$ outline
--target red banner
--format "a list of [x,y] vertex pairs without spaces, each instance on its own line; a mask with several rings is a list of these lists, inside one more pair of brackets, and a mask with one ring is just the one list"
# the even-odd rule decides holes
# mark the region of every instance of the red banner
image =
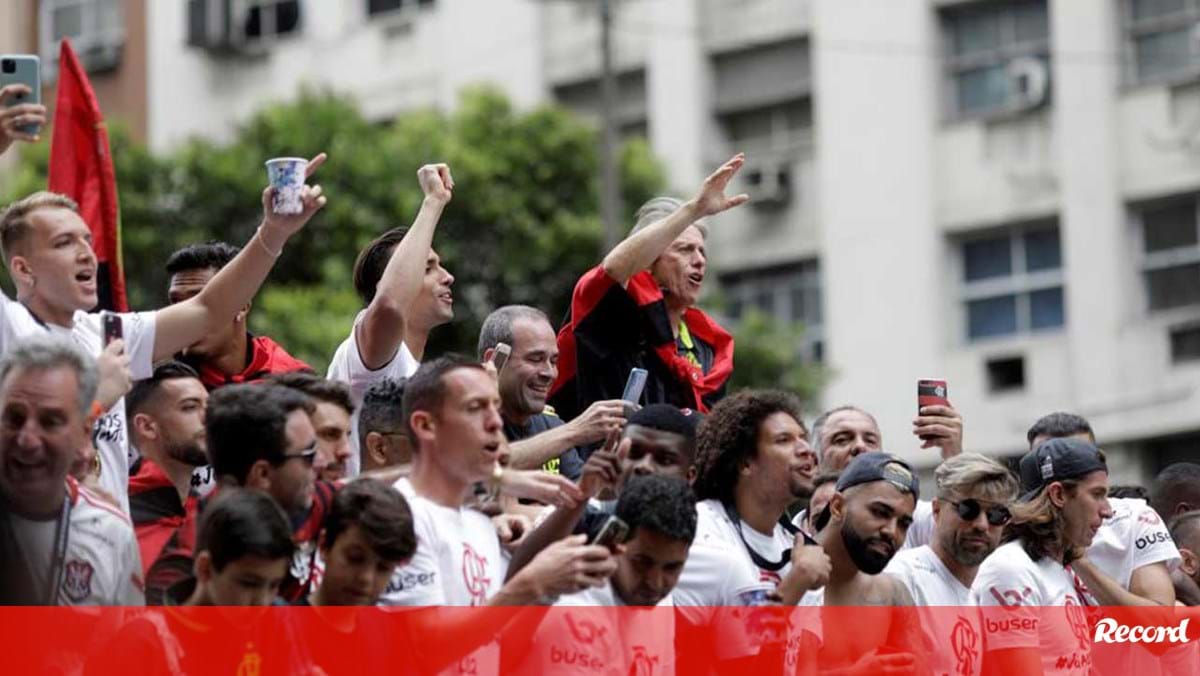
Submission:
[[369,672],[494,674],[505,673],[680,674],[707,673],[804,674],[846,669],[859,673],[963,674],[1026,674],[1040,666],[1044,674],[1183,676],[1200,675],[1200,609],[1055,607],[1051,608],[785,608],[771,606],[731,608],[366,608],[0,608],[0,625],[7,647],[4,672],[16,674],[238,674],[244,676],[276,674],[364,674]]
[[97,280],[100,310],[129,311],[124,280],[115,174],[104,120],[92,87],[68,40],[64,39],[61,44],[56,101],[54,111],[49,167],[48,190],[72,197],[79,205],[81,216],[91,231],[93,248],[98,258],[99,267]]

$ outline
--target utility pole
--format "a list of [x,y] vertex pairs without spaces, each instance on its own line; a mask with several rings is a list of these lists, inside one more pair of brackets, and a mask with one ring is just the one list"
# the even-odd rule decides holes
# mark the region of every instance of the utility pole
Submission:
[[616,153],[618,144],[618,135],[616,121],[617,80],[614,70],[612,37],[613,5],[616,0],[598,0],[600,15],[600,43],[602,67],[601,86],[601,116],[603,125],[600,150],[601,172],[601,214],[604,230],[604,235],[602,256],[607,254],[619,241],[618,230],[621,211],[621,204]]

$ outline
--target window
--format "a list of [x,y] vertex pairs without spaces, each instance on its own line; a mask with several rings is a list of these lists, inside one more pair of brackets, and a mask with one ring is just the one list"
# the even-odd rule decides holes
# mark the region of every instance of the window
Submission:
[[1200,325],[1193,324],[1171,327],[1169,334],[1171,359],[1175,363],[1200,360]]
[[56,70],[61,41],[67,37],[83,66],[90,72],[100,72],[113,69],[119,65],[124,37],[120,0],[43,0],[39,6],[39,36],[41,57],[45,70],[44,77],[53,77]]
[[1005,232],[973,237],[960,242],[962,265],[963,301],[967,338],[972,341],[1060,328],[1065,322],[1061,250],[1057,223],[1041,222],[1011,229]]
[[386,14],[402,10],[412,9],[419,6],[423,7],[433,4],[433,0],[367,0],[366,5],[367,13],[369,17]]
[[1129,56],[1128,78],[1135,82],[1149,82],[1176,79],[1193,78],[1200,74],[1200,52],[1197,48],[1197,25],[1200,21],[1200,0],[1122,0],[1123,20]]
[[958,118],[1011,113],[1030,108],[1044,102],[1048,90],[1049,62],[1049,25],[1046,1],[983,3],[945,9],[942,15],[945,47],[947,91],[950,118]]
[[730,274],[721,278],[722,288],[729,302],[729,315],[735,321],[740,319],[752,308],[785,323],[800,322],[804,327],[804,340],[802,356],[817,361],[823,359],[823,329],[819,264],[817,259],[783,267]]
[[1142,269],[1146,284],[1149,310],[1154,311],[1200,305],[1200,233],[1198,226],[1196,195],[1141,207],[1136,212],[1143,255]]
[[244,20],[244,35],[249,42],[267,39],[288,34],[296,31],[300,24],[300,11],[299,0],[254,0],[247,3],[247,9]]
[[1020,390],[1024,388],[1025,378],[1024,357],[1017,356],[988,360],[985,365],[989,392],[996,394]]

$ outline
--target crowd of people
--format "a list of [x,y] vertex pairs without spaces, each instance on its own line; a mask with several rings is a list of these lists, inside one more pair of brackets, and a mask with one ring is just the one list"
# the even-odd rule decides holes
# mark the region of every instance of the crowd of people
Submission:
[[[746,195],[726,196],[745,157],[723,163],[687,201],[661,197],[642,206],[632,231],[593,270],[582,271],[568,316],[557,331],[545,307],[497,307],[483,323],[476,355],[427,355],[430,332],[454,319],[453,278],[434,249],[437,224],[455,189],[449,166],[431,163],[416,175],[425,197],[411,227],[385,231],[361,251],[352,275],[363,304],[323,377],[269,338],[246,329],[252,300],[291,239],[327,204],[317,185],[304,187],[301,214],[277,214],[265,189],[262,225],[241,249],[224,242],[192,243],[166,261],[169,305],[153,312],[97,314],[97,261],[88,226],[70,197],[40,191],[7,205],[0,214],[0,245],[16,298],[0,295],[0,600],[9,605],[671,607],[648,629],[633,614],[607,628],[608,647],[591,655],[564,649],[553,638],[580,633],[570,615],[510,616],[519,628],[453,614],[422,614],[415,633],[388,637],[381,624],[363,646],[406,646],[416,655],[438,647],[439,636],[478,636],[469,652],[447,663],[425,662],[447,672],[679,670],[685,645],[690,668],[764,668],[808,673],[1087,673],[1094,666],[1087,641],[1077,639],[1077,610],[1096,606],[1200,606],[1200,463],[1166,466],[1146,488],[1110,486],[1105,456],[1087,419],[1066,412],[1031,420],[1027,450],[1015,470],[965,448],[962,417],[951,405],[922,407],[910,435],[890,430],[887,447],[939,447],[934,486],[924,486],[903,455],[888,452],[873,414],[850,405],[816,414],[810,427],[793,393],[751,389],[726,392],[734,367],[732,334],[696,306],[706,275],[707,218],[744,204]],[[172,614],[137,614],[116,628],[101,659],[138,655],[145,673],[176,673],[181,660],[237,665],[245,655],[237,644],[203,652],[173,651],[179,641],[203,641],[204,631]],[[12,106],[0,112],[0,153],[14,140],[33,140],[14,128],[46,121],[39,105]],[[892,611],[854,627],[832,626],[822,609],[874,605]],[[362,661],[349,650],[322,652],[313,645],[306,658],[329,674]],[[631,369],[644,370],[645,384],[638,396],[624,392]],[[304,632],[273,631],[270,639],[306,646]],[[1145,653],[1146,660],[1200,660],[1194,650],[1177,656]],[[1121,673],[1154,673],[1129,654]]]

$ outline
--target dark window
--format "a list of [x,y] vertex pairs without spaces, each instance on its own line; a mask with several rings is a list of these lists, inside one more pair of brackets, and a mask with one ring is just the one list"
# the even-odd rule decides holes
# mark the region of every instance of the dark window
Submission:
[[1185,326],[1173,327],[1170,331],[1170,337],[1171,357],[1173,362],[1179,362],[1200,360],[1200,325],[1193,324]]
[[1023,389],[1025,384],[1024,357],[1015,357],[1001,358],[988,360],[986,364],[988,387],[990,393],[998,393]]

